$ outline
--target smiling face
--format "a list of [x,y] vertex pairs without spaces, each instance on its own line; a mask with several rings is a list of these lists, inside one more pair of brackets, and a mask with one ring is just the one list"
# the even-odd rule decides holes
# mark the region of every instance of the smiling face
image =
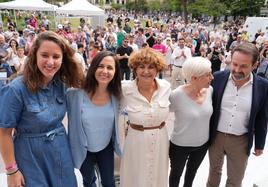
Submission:
[[142,63],[137,66],[136,71],[137,78],[139,82],[150,83],[148,82],[153,82],[158,72],[157,69],[156,65],[153,63],[148,63],[146,64]]
[[99,86],[101,85],[108,86],[110,82],[114,78],[115,72],[115,61],[113,57],[111,56],[108,56],[104,57],[98,66],[96,71],[95,73],[95,77],[97,81]]
[[251,72],[253,71],[256,66],[257,63],[253,64],[252,63],[253,59],[251,55],[245,54],[238,51],[235,51],[232,57],[231,64],[231,74],[233,79],[235,83],[245,83],[249,80]]
[[17,45],[16,41],[15,40],[11,40],[10,43],[11,48],[12,47],[16,47]]
[[185,44],[185,40],[183,39],[179,39],[178,45],[182,50],[184,48]]
[[62,51],[59,45],[51,41],[50,41],[47,40],[42,42],[37,52],[36,57],[37,55],[37,64],[38,68],[41,72],[44,77],[44,84],[47,85],[53,78],[56,73],[57,73],[61,66],[63,57]]

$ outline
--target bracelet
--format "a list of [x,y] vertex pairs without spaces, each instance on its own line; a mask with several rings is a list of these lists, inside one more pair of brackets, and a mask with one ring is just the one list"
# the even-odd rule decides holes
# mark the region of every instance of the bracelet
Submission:
[[10,176],[18,172],[19,171],[18,167],[16,170],[10,173],[5,173],[9,176]]
[[7,168],[5,168],[8,172],[8,170],[12,170],[17,168],[17,166],[16,162],[13,163],[5,167]]

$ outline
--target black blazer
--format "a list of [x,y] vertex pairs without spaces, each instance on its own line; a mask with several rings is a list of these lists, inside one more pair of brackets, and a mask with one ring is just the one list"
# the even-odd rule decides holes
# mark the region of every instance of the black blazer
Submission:
[[[253,138],[255,138],[255,149],[264,149],[265,141],[267,132],[268,110],[268,81],[254,74],[253,73],[252,99],[251,97],[252,102],[250,114],[250,118],[248,124],[248,145],[247,154],[250,155],[250,151],[253,144]],[[217,132],[217,128],[219,120],[221,113],[221,104],[224,91],[230,75],[230,71],[219,71],[214,74],[214,79],[212,83],[213,91],[212,102],[213,100],[213,112],[212,116],[210,120],[210,142],[211,144],[214,140]]]

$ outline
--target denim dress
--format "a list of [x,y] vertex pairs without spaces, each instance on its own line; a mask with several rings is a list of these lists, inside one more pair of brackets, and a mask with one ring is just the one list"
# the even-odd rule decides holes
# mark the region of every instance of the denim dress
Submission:
[[0,127],[5,128],[15,128],[14,142],[15,156],[18,166],[24,177],[26,183],[26,187],[76,187],[77,183],[75,177],[73,164],[65,130],[61,122],[63,120],[66,110],[66,90],[62,82],[58,80],[52,80],[46,88],[40,88],[40,90],[35,93],[31,93],[24,84],[22,77],[18,77],[9,84],[1,88],[0,93]]

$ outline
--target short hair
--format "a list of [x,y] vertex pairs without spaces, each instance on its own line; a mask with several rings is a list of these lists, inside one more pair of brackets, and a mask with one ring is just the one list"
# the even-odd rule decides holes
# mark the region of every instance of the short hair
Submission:
[[55,43],[61,48],[63,57],[61,67],[55,75],[53,79],[57,78],[63,82],[66,86],[73,87],[77,87],[75,88],[81,87],[82,81],[83,83],[84,76],[83,72],[79,64],[76,60],[74,56],[74,51],[65,40],[65,39],[60,36],[54,32],[50,31],[46,31],[38,35],[37,39],[34,42],[25,63],[25,68],[23,73],[24,75],[24,82],[26,86],[31,92],[35,93],[40,89],[40,85],[42,85],[44,81],[44,77],[42,73],[39,69],[37,65],[37,53],[41,45],[45,41],[50,41]]
[[23,45],[18,45],[17,50],[21,49],[25,50],[25,46]]
[[16,48],[17,48],[19,44],[18,43],[16,39],[12,38],[9,40],[9,45],[11,48],[11,43],[13,40],[16,44]]
[[125,35],[123,39],[124,40],[129,40],[129,35]]
[[256,63],[257,62],[259,57],[259,53],[258,49],[254,44],[247,42],[243,42],[243,43],[238,45],[233,49],[231,53],[231,57],[233,57],[233,55],[235,52],[239,52],[244,54],[249,55],[252,57],[252,65]]
[[98,84],[98,83],[95,77],[95,73],[97,70],[101,62],[105,57],[110,56],[114,58],[115,64],[115,73],[113,78],[108,85],[107,89],[110,94],[113,95],[119,99],[121,98],[122,93],[121,86],[121,82],[120,65],[117,61],[116,59],[116,55],[113,53],[109,51],[102,51],[98,53],[97,53],[95,57],[93,58],[90,66],[87,73],[86,78],[84,82],[83,87],[84,90],[92,95],[94,95],[96,91]]
[[178,40],[178,41],[181,40],[185,41],[185,38],[184,37],[180,37]]
[[128,64],[131,69],[133,69],[134,73],[136,73],[136,71],[137,67],[141,64],[149,64],[151,63],[155,64],[158,72],[161,72],[165,67],[166,66],[164,57],[163,56],[160,52],[158,52],[151,48],[141,48],[141,49],[135,52],[134,52],[130,55]]
[[138,28],[138,32],[139,31],[142,33],[144,33],[144,29],[142,28]]
[[80,42],[77,43],[77,48],[79,49],[80,48],[84,48],[84,44]]
[[184,63],[182,67],[182,71],[183,75],[187,82],[190,82],[192,77],[194,76],[198,77],[203,75],[206,73],[211,71],[211,64],[210,60],[207,59],[203,57],[194,57],[187,59]]

